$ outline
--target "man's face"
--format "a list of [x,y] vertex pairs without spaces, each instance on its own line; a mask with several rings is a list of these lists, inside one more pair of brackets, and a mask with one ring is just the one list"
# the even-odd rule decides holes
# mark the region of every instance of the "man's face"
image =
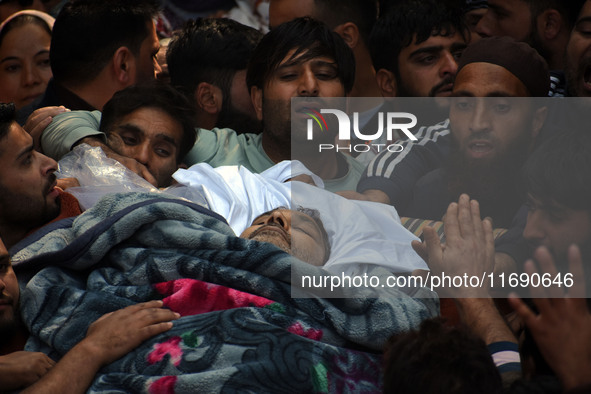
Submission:
[[286,252],[303,261],[316,266],[322,266],[327,259],[325,246],[328,241],[324,236],[319,226],[313,218],[306,214],[297,211],[279,208],[261,215],[254,220],[251,226],[246,229],[240,236],[241,238],[250,239],[273,244]]
[[566,65],[565,70],[567,81],[567,86],[571,95],[579,97],[591,97],[591,1],[587,0],[584,4],[574,29],[571,34],[569,42],[567,46]]
[[[262,92],[258,89],[254,96],[255,108],[258,118],[263,121],[263,131],[266,136],[278,140],[289,142],[291,137],[291,114],[290,109],[292,97],[310,97],[310,106],[316,106],[320,105],[322,97],[343,97],[345,93],[344,87],[338,75],[338,68],[333,59],[325,56],[306,58],[307,51],[292,59],[295,49],[288,53],[276,69],[271,74]],[[295,111],[302,114],[303,123],[309,116],[303,112]]]
[[27,231],[44,224],[55,218],[60,213],[59,193],[56,188],[56,177],[54,173],[57,169],[57,163],[52,159],[39,153],[33,149],[33,141],[30,135],[14,121],[11,125],[7,136],[0,140],[0,187],[2,191],[0,195],[0,222],[2,226],[9,229],[13,228]]
[[574,243],[578,244],[582,250],[591,250],[591,220],[590,213],[585,210],[574,210],[557,203],[544,204],[539,200],[530,195],[528,198],[528,205],[529,209],[526,226],[522,236],[534,246],[546,246],[553,254],[560,263],[565,263],[568,249],[569,246]]
[[142,107],[115,121],[108,132],[108,146],[119,154],[134,159],[144,165],[156,179],[159,187],[168,187],[172,181],[172,175],[178,168],[178,158],[183,132],[182,125],[167,113],[157,108]]
[[148,24],[149,35],[141,42],[140,50],[136,60],[137,62],[137,72],[135,84],[156,79],[156,75],[162,71],[157,59],[157,55],[160,48],[160,44],[156,32],[154,22],[150,21]]
[[18,312],[19,290],[18,283],[10,261],[10,257],[2,241],[0,239],[0,343],[3,343],[5,338],[9,337],[13,333],[17,326]]
[[474,43],[482,37],[476,32],[476,27],[481,19],[487,11],[487,8],[480,8],[469,11],[464,14],[464,18],[467,25],[470,31],[470,43]]
[[457,69],[457,61],[466,47],[466,43],[459,32],[451,36],[432,36],[420,44],[416,44],[415,37],[410,45],[402,49],[398,58],[398,71],[396,95],[400,97],[441,97],[450,95]]
[[484,37],[499,36],[507,36],[511,37],[517,41],[529,42],[532,34],[532,20],[531,11],[527,2],[520,0],[488,0],[488,9],[476,26],[476,32]]
[[289,0],[271,0],[269,6],[269,27],[272,29],[285,22],[290,21],[299,17],[310,16],[314,16],[315,7],[314,4],[314,0],[301,0],[297,1]]
[[222,107],[216,122],[216,127],[223,128],[229,128],[234,130],[238,130],[250,133],[257,133],[261,131],[262,124],[258,119],[250,96],[246,82],[246,70],[241,70],[236,72],[232,80],[229,94],[223,93],[223,100]]
[[527,152],[538,130],[537,124],[534,120],[534,111],[531,101],[522,99],[518,100],[510,98],[530,96],[528,91],[520,80],[503,67],[487,63],[472,63],[465,66],[457,76],[453,90],[454,97],[451,102],[450,117],[452,136],[460,152],[466,160],[474,162],[483,162],[487,161],[492,163],[500,157],[504,157],[507,153],[515,150]]

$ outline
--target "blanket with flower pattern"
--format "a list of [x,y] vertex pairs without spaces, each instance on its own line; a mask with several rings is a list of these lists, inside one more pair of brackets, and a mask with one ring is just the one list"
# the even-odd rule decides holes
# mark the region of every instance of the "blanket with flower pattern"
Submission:
[[90,392],[202,393],[209,392],[340,392],[381,392],[380,350],[390,334],[416,327],[421,320],[436,314],[436,301],[405,296],[349,299],[292,298],[290,291],[290,267],[296,266],[311,272],[322,269],[301,262],[272,245],[237,238],[222,218],[203,208],[182,200],[164,198],[156,194],[128,193],[107,196],[94,207],[76,218],[56,223],[26,239],[12,254],[18,274],[28,282],[21,298],[23,318],[31,333],[26,350],[45,352],[57,359],[84,337],[87,327],[105,313],[142,301],[163,298],[165,306],[183,315],[170,330],[147,341],[121,359],[101,369],[90,388]]

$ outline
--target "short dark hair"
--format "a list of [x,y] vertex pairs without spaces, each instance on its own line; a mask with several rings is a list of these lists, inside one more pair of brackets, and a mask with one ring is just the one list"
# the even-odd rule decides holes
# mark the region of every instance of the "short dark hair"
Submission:
[[297,211],[307,215],[312,218],[320,230],[323,241],[325,254],[324,255],[323,263],[327,262],[330,256],[331,252],[331,246],[328,235],[325,228],[320,216],[320,212],[318,210],[310,208],[305,208],[298,205]]
[[182,125],[183,133],[177,158],[177,163],[181,162],[193,146],[196,140],[195,120],[193,110],[185,96],[169,85],[160,81],[152,81],[145,83],[131,86],[115,93],[111,99],[106,103],[103,109],[99,130],[109,135],[112,127],[119,119],[141,108],[153,108],[161,110],[169,115]]
[[591,212],[591,183],[589,179],[591,168],[591,135],[586,129],[558,133],[541,144],[532,153],[526,162],[522,170],[523,174],[524,186],[526,192],[544,205],[559,204],[574,210],[585,210]]
[[23,26],[30,24],[34,24],[41,27],[45,31],[49,34],[50,38],[52,35],[52,31],[50,27],[47,22],[40,18],[34,15],[28,14],[21,14],[8,21],[4,26],[0,32],[0,45],[1,45],[7,33],[15,28]]
[[580,12],[586,0],[570,0],[566,1],[562,0],[521,0],[527,3],[530,9],[533,24],[535,20],[540,14],[548,9],[554,9],[558,11],[567,23],[567,27],[569,30],[573,28]]
[[463,14],[460,8],[451,6],[437,0],[404,0],[391,6],[385,14],[379,17],[371,33],[369,44],[369,50],[375,70],[385,69],[399,76],[398,61],[401,50],[410,45],[413,41],[418,44],[422,43],[432,36],[452,36],[458,31],[467,42],[469,35],[469,30],[465,23]]
[[16,108],[14,103],[0,103],[0,140],[4,139],[8,134],[11,124],[15,121],[16,113]]
[[228,96],[233,76],[237,71],[246,69],[248,62],[255,47],[262,37],[262,33],[255,29],[230,19],[220,18],[201,18],[187,21],[183,28],[175,33],[168,46],[166,56],[171,83],[192,100],[195,90],[200,82],[210,83],[220,88],[224,94]]
[[249,88],[255,86],[262,89],[272,74],[291,50],[295,49],[292,58],[302,55],[306,59],[322,56],[331,57],[336,63],[339,79],[343,85],[346,93],[350,92],[353,86],[355,75],[355,61],[353,53],[349,47],[340,36],[323,23],[308,17],[302,17],[282,24],[265,35],[255,49],[248,65],[246,81]]
[[358,28],[363,42],[368,46],[370,33],[378,15],[378,0],[314,0],[316,10],[313,16],[325,23],[332,29],[344,23],[351,22],[355,24]]
[[501,379],[497,369],[484,342],[464,328],[445,327],[442,318],[424,320],[418,330],[397,334],[389,339],[384,356],[384,393],[426,394],[435,393],[465,394],[478,393],[496,393],[501,391]]
[[83,84],[93,80],[102,71],[118,48],[124,46],[137,55],[143,40],[147,38],[149,33],[149,24],[159,11],[159,4],[157,0],[72,0],[64,5],[57,17],[54,26],[50,54],[51,67],[54,79],[60,83]]

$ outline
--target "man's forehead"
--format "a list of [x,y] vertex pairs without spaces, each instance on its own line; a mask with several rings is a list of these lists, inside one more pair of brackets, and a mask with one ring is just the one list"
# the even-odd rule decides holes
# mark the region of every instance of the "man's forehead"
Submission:
[[[16,153],[15,146],[16,141],[22,142],[23,145],[32,145],[32,139],[31,135],[24,130],[15,120],[10,125],[7,133],[0,141],[0,155],[2,155],[9,151]],[[9,147],[10,149],[5,149]]]
[[179,143],[183,133],[183,128],[180,122],[164,109],[158,107],[144,106],[146,107],[141,107],[121,117],[114,122],[114,127],[123,127],[127,125],[130,125],[136,128],[140,132],[144,134],[148,134],[147,126],[148,127],[152,126],[156,131],[155,135],[168,135]]
[[462,36],[461,32],[452,26],[438,29],[433,29],[430,36],[425,39],[424,37],[419,37],[419,34],[413,33],[411,41],[409,45],[420,46],[427,46],[431,42],[436,41],[447,42],[451,45],[452,42],[455,42],[465,44],[466,42],[465,38]]
[[528,203],[532,205],[537,209],[552,212],[567,212],[571,209],[560,203],[555,201],[532,195],[533,194],[527,194]]
[[520,5],[525,5],[529,6],[528,2],[523,0],[488,0],[488,8],[496,12],[502,12],[509,13]]
[[482,97],[491,96],[497,97],[501,96],[512,97],[528,97],[530,94],[522,81],[507,69],[499,65],[486,62],[474,62],[466,65],[457,73],[453,87],[453,96],[478,96]]

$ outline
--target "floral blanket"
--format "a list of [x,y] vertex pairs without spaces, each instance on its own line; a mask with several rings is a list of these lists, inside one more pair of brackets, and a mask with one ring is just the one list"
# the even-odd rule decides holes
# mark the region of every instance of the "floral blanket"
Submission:
[[30,237],[12,251],[18,278],[27,282],[21,298],[23,318],[31,333],[26,350],[45,352],[57,359],[84,337],[87,327],[103,314],[135,303],[155,299],[163,299],[166,306],[182,315],[170,331],[150,339],[124,357],[100,370],[89,392],[201,393],[206,392],[381,392],[380,349],[391,334],[415,327],[424,319],[437,314],[437,302],[431,299],[411,298],[405,295],[360,299],[291,298],[290,289],[290,267],[295,266],[313,273],[321,269],[304,263],[268,244],[237,238],[222,218],[203,208],[185,201],[149,194],[130,193],[107,196],[93,208],[76,218],[55,223]]

